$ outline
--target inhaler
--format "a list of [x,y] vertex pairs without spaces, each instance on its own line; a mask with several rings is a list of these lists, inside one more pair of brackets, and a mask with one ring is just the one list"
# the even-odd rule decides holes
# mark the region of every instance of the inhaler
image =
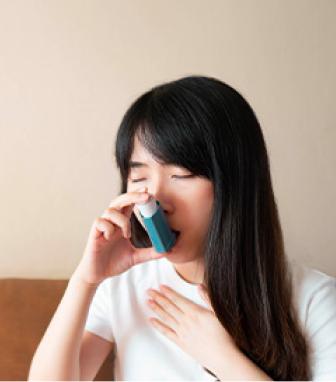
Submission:
[[176,241],[177,237],[176,233],[172,231],[169,226],[162,208],[159,203],[154,197],[150,196],[149,200],[145,203],[141,204],[136,204],[141,216],[152,244],[157,252],[162,253],[169,251],[174,245]]

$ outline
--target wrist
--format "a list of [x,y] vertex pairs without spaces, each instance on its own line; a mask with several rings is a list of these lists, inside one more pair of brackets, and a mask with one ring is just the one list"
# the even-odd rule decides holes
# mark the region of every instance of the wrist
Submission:
[[69,280],[72,284],[76,284],[81,286],[87,289],[97,289],[101,281],[99,282],[91,282],[86,279],[80,272],[77,268],[70,278],[70,280]]
[[213,372],[217,376],[223,378],[223,370],[225,373],[228,376],[232,375],[232,370],[236,368],[240,361],[242,356],[244,355],[235,343],[231,343],[225,342],[227,343],[218,343],[217,348],[213,350],[211,358],[207,364],[207,368]]
[[231,350],[223,355],[219,355],[219,357],[215,362],[212,370],[217,377],[221,380],[233,379],[246,380],[272,380],[268,375],[253,362],[237,347],[231,349]]

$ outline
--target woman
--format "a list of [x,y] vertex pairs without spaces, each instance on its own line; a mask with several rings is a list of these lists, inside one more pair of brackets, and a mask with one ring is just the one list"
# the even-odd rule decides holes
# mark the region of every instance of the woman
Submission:
[[[50,338],[61,325],[66,325],[73,341],[70,345],[64,332],[52,341],[46,334],[34,357],[30,377],[45,375],[92,379],[113,344],[116,350],[115,375],[116,380],[214,380],[218,379],[301,380],[335,377],[336,326],[335,279],[318,271],[287,263],[279,217],[272,187],[267,151],[259,123],[247,101],[233,88],[215,78],[190,76],[157,86],[139,97],[126,112],[119,129],[116,142],[116,160],[122,179],[121,193],[93,224],[83,257],[72,277],[64,297],[48,329]],[[178,239],[171,251],[161,254],[154,252],[135,204],[145,202],[150,196],[158,199],[172,229],[179,232]],[[56,347],[58,351],[55,373],[38,371],[46,356],[42,353],[53,344],[55,352],[48,351],[55,363]],[[66,369],[64,361],[69,354],[73,354]],[[73,323],[65,323],[71,315]]]

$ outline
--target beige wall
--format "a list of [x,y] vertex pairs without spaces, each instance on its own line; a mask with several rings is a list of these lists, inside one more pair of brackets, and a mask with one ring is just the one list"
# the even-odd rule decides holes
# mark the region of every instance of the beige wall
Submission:
[[215,76],[236,87],[251,103],[261,122],[270,155],[272,175],[289,257],[336,276],[336,191],[336,134],[335,130],[336,46],[335,0],[239,0],[198,1],[192,0],[125,0],[119,1],[85,0],[0,0],[0,212],[0,277],[69,277],[80,260],[91,224],[117,194],[119,186],[119,176],[113,160],[113,147],[116,130],[123,114],[132,100],[153,85],[189,74],[199,74]]

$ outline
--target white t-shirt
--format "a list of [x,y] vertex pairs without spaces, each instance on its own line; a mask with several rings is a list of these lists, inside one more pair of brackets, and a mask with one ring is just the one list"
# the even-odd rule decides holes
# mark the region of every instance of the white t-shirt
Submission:
[[[114,380],[144,380],[148,381],[181,380],[215,381],[216,379],[191,357],[149,323],[148,318],[157,316],[147,305],[148,296],[146,291],[150,288],[159,289],[159,284],[165,284],[187,298],[202,306],[207,306],[199,294],[196,284],[188,283],[178,275],[172,263],[165,258],[137,265],[120,275],[106,279],[98,287],[91,303],[86,323],[85,329],[109,341],[114,342],[116,347],[115,371]],[[336,279],[319,271],[290,262],[293,273],[295,307],[297,307],[301,323],[312,346],[312,360],[313,380],[320,379],[336,379]]]

